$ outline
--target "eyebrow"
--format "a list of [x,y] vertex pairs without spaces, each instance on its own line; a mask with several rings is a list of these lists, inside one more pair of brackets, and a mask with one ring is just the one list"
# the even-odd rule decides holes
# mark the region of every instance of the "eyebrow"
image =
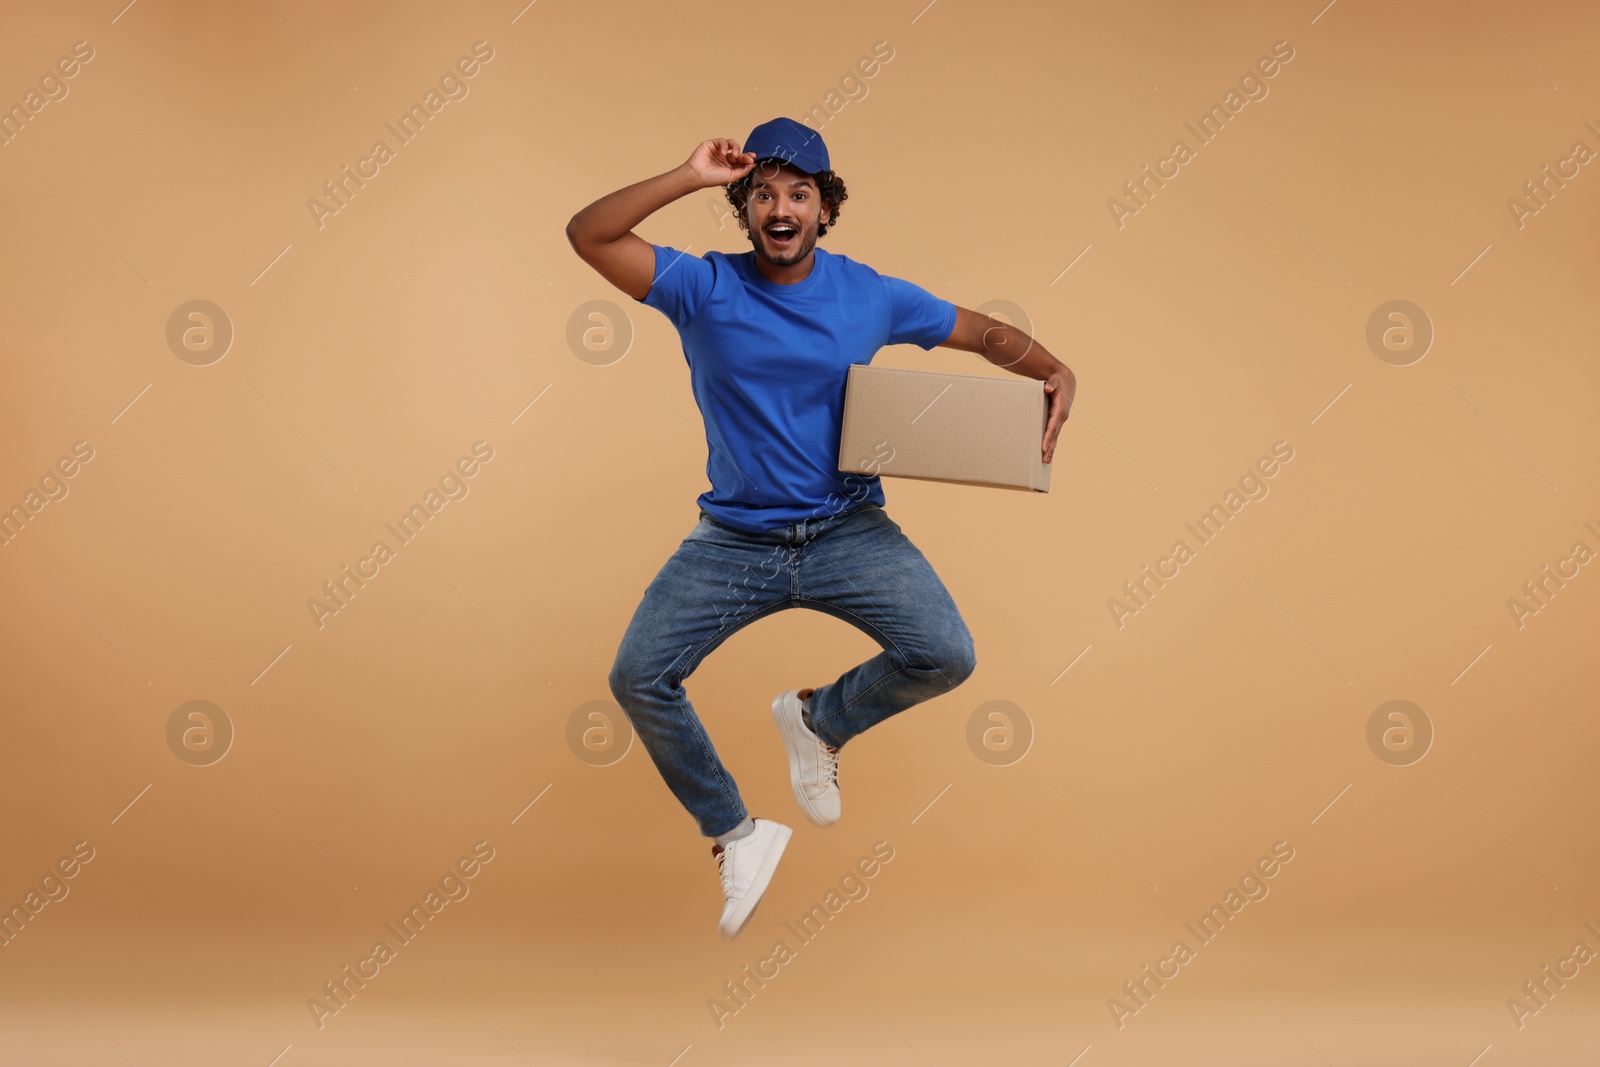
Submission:
[[[816,188],[815,183],[810,179],[800,179],[798,180],[792,180],[789,184],[789,188],[804,187]],[[763,179],[757,179],[754,187],[760,187],[769,186],[772,184]]]

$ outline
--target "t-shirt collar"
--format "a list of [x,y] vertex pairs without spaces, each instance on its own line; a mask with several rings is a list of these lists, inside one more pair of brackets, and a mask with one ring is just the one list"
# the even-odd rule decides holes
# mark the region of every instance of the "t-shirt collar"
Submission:
[[774,282],[766,278],[758,269],[754,250],[744,254],[746,272],[761,289],[768,291],[787,294],[797,294],[806,291],[816,280],[820,272],[825,269],[824,263],[829,254],[819,246],[813,249],[813,266],[807,277],[798,283],[788,284]]

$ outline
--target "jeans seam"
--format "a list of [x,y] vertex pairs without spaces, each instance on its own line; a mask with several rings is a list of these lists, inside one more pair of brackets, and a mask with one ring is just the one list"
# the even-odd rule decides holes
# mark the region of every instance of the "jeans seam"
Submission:
[[838,711],[822,718],[813,720],[813,728],[838,718],[866,696],[885,683],[910,669],[910,661],[892,635],[858,613],[823,600],[796,596],[795,601],[799,604],[827,604],[828,608],[859,620],[873,631],[882,634],[892,648],[902,665],[865,689],[854,698],[842,704]]
[[[746,625],[788,603],[787,599],[781,599],[757,611],[741,618],[734,623],[724,626],[694,649],[689,658],[692,663],[698,661],[703,650],[715,647],[715,643],[728,634]],[[686,675],[675,679],[675,685],[680,686]]]
[[[717,759],[714,747],[704,726],[694,717],[697,726],[696,737],[708,764],[712,767],[726,800],[738,810],[740,805],[728,779],[717,766]],[[739,622],[723,627],[692,650],[687,662],[698,665],[703,650],[714,647],[715,643],[733,631],[786,604],[783,599],[742,618]],[[686,674],[673,678],[673,688],[681,689]],[[679,698],[674,700],[680,711],[686,702],[686,698]],[[739,823],[749,813],[740,816]]]
[[865,689],[854,699],[842,705],[838,712],[821,719],[813,719],[813,732],[817,732],[815,728],[827,724],[840,717],[862,699],[885,683],[909,670],[909,665],[899,667],[894,671],[884,676]]
[[[887,639],[902,662],[910,666],[910,659],[891,635],[869,620],[848,608],[844,608],[826,601],[797,596],[793,599],[798,603],[826,604],[828,608],[850,616],[864,623],[877,633],[881,633]],[[947,678],[937,664],[930,664],[932,669],[948,682]]]
[[848,615],[858,620],[873,631],[883,635],[899,658],[906,663],[909,659],[899,645],[889,633],[868,619],[856,612],[825,600],[801,596],[797,596],[792,598],[796,603],[804,605],[817,604],[825,604],[829,610]]
[[[697,723],[696,734],[707,762],[712,766],[725,800],[737,811],[741,806],[729,780],[716,765],[717,759],[708,735],[702,723]],[[681,699],[674,702],[682,712],[686,699]],[[742,822],[744,816],[740,814],[739,821]],[[681,680],[677,687],[681,689]]]

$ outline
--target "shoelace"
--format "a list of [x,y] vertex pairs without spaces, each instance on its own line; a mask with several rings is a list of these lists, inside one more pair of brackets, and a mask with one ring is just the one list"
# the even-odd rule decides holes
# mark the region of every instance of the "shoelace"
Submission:
[[733,845],[737,843],[732,841],[729,845],[725,845],[718,855],[720,875],[725,898],[733,898],[736,872],[736,867],[731,858]]
[[819,751],[820,769],[824,784],[831,782],[837,785],[838,767],[838,750],[832,748],[819,740],[818,745]]
[[[820,765],[819,769],[821,780],[818,784],[824,786],[830,783],[837,784],[838,769],[838,751],[816,737]],[[814,728],[806,726],[807,731],[815,737]],[[809,711],[809,697],[802,704]]]

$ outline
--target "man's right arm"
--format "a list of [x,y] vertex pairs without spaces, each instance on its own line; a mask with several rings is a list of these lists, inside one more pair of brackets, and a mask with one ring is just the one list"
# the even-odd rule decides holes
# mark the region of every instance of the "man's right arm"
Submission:
[[608,194],[575,214],[566,227],[567,238],[578,255],[615,286],[638,301],[646,297],[654,280],[655,254],[651,244],[632,232],[633,228],[661,207],[689,193],[715,185],[726,185],[752,170],[755,160],[739,150],[738,143],[728,139],[713,139],[702,143],[686,162],[672,170]]

